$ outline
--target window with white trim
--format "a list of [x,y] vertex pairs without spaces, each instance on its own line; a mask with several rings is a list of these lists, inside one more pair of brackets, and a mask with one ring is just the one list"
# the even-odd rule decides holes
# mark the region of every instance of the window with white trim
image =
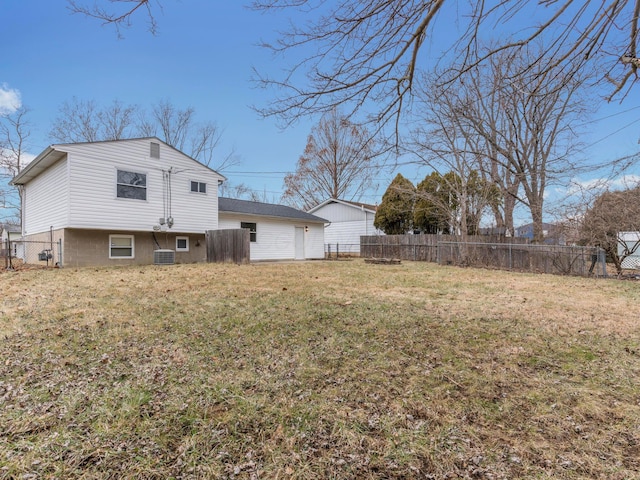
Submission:
[[147,191],[146,174],[121,170],[117,170],[117,198],[123,198],[145,200],[147,199]]
[[176,239],[176,251],[187,252],[189,251],[189,237],[185,236],[177,236]]
[[250,233],[250,242],[256,242],[257,240],[257,224],[255,223],[245,222],[241,222],[241,228],[244,229],[248,229]]
[[114,234],[109,236],[109,259],[130,259],[134,258],[135,250],[134,235],[122,235]]
[[191,186],[190,188],[191,192],[198,193],[202,193],[206,194],[206,190],[207,184],[203,182],[193,181],[191,181]]

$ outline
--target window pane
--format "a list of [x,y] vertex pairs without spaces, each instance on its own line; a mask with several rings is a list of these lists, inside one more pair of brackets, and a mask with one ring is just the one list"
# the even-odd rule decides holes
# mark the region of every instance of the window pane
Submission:
[[146,187],[146,174],[117,170],[117,183],[122,184],[142,187]]
[[248,229],[250,233],[250,242],[256,242],[257,238],[257,224],[255,223],[245,222],[241,222],[241,228],[246,229]]
[[206,193],[206,183],[200,183],[199,186],[200,184],[200,190],[199,188],[200,193]]
[[114,257],[131,257],[132,255],[132,250],[129,246],[129,248],[111,248],[111,256]]
[[194,192],[198,192],[198,182],[192,181],[191,182],[191,191]]
[[179,238],[177,239],[177,243],[176,245],[177,249],[186,249],[187,247],[187,239],[185,238]]
[[131,247],[132,242],[132,238],[126,237],[111,237],[111,245],[114,247]]
[[146,188],[142,188],[134,186],[122,185],[118,184],[117,187],[117,197],[122,198],[138,199],[142,200],[146,200]]

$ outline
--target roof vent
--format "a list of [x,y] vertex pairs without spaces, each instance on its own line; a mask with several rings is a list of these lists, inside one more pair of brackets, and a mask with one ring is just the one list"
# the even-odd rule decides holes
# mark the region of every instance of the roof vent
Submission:
[[158,250],[154,250],[154,265],[173,265],[175,262],[175,254],[174,250],[164,249],[160,249]]
[[160,147],[159,143],[154,142],[150,142],[150,157],[153,158],[159,159],[160,157]]

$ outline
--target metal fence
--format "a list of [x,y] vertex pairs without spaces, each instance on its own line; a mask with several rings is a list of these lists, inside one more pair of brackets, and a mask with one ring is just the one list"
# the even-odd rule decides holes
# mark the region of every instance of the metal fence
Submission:
[[325,258],[329,259],[333,258],[348,257],[356,257],[360,256],[360,244],[338,243],[327,243],[324,247],[325,254]]
[[36,267],[58,267],[62,266],[62,241],[60,239],[54,242],[48,241],[6,240],[0,252],[0,257],[5,268],[10,269]]

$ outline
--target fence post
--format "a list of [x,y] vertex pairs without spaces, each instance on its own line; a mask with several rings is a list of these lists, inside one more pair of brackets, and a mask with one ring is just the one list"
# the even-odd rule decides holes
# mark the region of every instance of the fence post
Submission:
[[605,278],[607,278],[606,261],[606,254],[602,248],[598,247],[598,252],[597,252],[601,259],[602,269],[604,279]]
[[340,244],[336,243],[336,259],[340,258],[339,257],[339,245]]
[[330,259],[331,257],[331,245],[329,242],[327,245],[327,258]]
[[8,237],[6,243],[7,244],[7,248],[8,264],[7,269],[9,270],[13,270],[13,266],[12,261],[13,260],[12,253],[12,248],[11,241]]
[[512,244],[513,243],[509,242],[509,270],[511,270],[513,269],[512,262]]
[[60,238],[57,243],[58,243],[58,267],[61,268],[62,268],[63,264],[62,259],[63,259],[62,246],[62,239]]

